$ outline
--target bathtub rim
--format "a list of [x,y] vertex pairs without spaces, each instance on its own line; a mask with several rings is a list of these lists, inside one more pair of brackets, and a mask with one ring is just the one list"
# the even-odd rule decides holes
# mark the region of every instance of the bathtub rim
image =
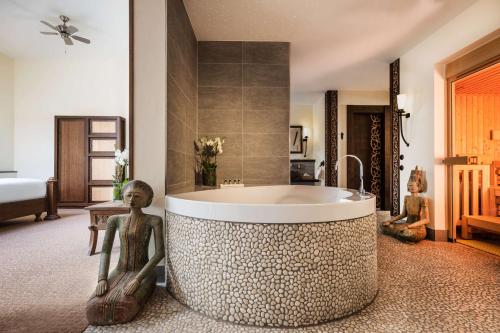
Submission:
[[[165,211],[179,215],[207,220],[225,222],[234,222],[260,224],[292,224],[341,221],[359,218],[372,214],[376,212],[376,203],[375,196],[370,193],[366,193],[366,197],[360,198],[358,191],[344,188],[338,188],[338,189],[351,192],[352,196],[337,202],[283,204],[269,203],[250,203],[216,202],[187,199],[178,197],[175,195],[165,195]],[[296,185],[280,185],[283,186],[298,186]]]

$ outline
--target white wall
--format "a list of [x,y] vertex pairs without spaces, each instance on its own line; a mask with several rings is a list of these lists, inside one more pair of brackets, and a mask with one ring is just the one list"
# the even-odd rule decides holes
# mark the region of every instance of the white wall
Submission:
[[[315,131],[313,121],[313,105],[303,105],[295,104],[291,106],[290,115],[290,125],[301,125],[309,131],[308,135],[307,150],[307,155],[304,157],[304,153],[300,154],[291,154],[290,157],[292,159],[309,159],[314,158],[314,141],[313,139]],[[305,145],[303,147],[305,150]]]
[[14,167],[14,84],[14,60],[7,56],[0,53],[0,171],[12,171]]
[[162,0],[153,0],[151,1],[134,1],[134,8],[134,136],[134,178],[145,181],[151,185],[155,193],[153,203],[147,212],[164,217],[166,157],[166,22],[166,2]]
[[464,48],[500,27],[500,0],[480,0],[438,30],[418,45],[400,57],[400,66],[401,92],[410,95],[407,111],[411,113],[411,119],[405,120],[404,129],[411,147],[401,146],[401,153],[405,155],[404,164],[406,168],[401,174],[401,199],[406,192],[406,184],[411,168],[417,165],[423,166],[427,173],[429,187],[427,195],[430,199],[431,221],[430,227],[434,229],[443,230],[447,228],[445,216],[445,169],[441,162],[446,153],[445,133],[446,125],[446,84],[444,76],[444,61]]
[[91,59],[75,57],[69,55],[55,59],[21,60],[15,59],[14,84],[14,106],[15,111],[14,134],[15,167],[19,177],[30,177],[44,179],[54,175],[54,116],[58,115],[91,116],[121,116],[128,119],[128,54],[121,57]]
[[[389,91],[338,91],[338,154],[339,158],[347,154],[347,105],[389,105]],[[340,187],[347,187],[347,163],[346,159],[342,159],[339,166],[338,183]],[[345,133],[343,139],[341,139],[341,132]]]

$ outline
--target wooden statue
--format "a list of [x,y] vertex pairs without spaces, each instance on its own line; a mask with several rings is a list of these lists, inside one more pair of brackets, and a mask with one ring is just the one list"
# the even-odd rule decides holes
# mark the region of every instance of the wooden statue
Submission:
[[[408,190],[411,194],[404,197],[404,206],[401,214],[384,223],[382,230],[384,234],[390,235],[409,243],[415,243],[423,240],[426,236],[426,229],[425,225],[429,223],[428,199],[419,195],[426,190],[427,186],[424,172],[416,167],[412,172],[408,184]],[[403,223],[395,223],[396,222],[406,217],[406,221]]]
[[[107,227],[101,254],[97,288],[87,303],[87,319],[91,325],[109,325],[128,322],[132,320],[142,308],[154,290],[156,283],[155,267],[164,256],[164,248],[162,220],[159,216],[144,214],[142,208],[149,206],[153,198],[153,189],[144,182],[136,180],[128,183],[123,189],[124,203],[131,208],[130,214],[118,215],[111,216],[107,222]],[[115,234],[118,229],[121,244],[119,260],[115,269],[108,275],[111,251]],[[154,231],[155,253],[151,259],[148,258],[148,249],[152,230]]]

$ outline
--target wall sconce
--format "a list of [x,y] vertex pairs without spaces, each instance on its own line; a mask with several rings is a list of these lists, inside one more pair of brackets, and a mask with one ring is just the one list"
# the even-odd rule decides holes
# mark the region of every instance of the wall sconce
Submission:
[[397,97],[397,104],[399,120],[399,124],[401,135],[402,138],[405,144],[409,147],[409,143],[407,141],[404,136],[402,124],[402,119],[403,117],[408,118],[410,117],[410,113],[404,111],[407,106],[407,95],[405,94],[398,94]]
[[305,145],[304,156],[305,158],[307,154],[307,144],[309,132],[308,128],[303,128],[303,139],[302,139]]

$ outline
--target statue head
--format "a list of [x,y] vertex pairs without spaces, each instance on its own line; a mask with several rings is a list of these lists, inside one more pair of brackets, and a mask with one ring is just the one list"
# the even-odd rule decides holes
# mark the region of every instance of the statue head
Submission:
[[410,184],[415,182],[418,189],[417,193],[421,193],[426,192],[427,188],[427,183],[425,171],[420,168],[417,165],[416,168],[412,170],[407,184],[409,192],[413,192],[410,190]]
[[407,188],[408,192],[413,193],[419,193],[421,192],[419,186],[418,182],[414,180],[409,180],[408,185],[407,183]]
[[125,204],[133,208],[143,208],[147,207],[151,204],[154,194],[153,190],[150,185],[142,181],[138,180],[133,180],[126,184],[123,188],[123,199]]

